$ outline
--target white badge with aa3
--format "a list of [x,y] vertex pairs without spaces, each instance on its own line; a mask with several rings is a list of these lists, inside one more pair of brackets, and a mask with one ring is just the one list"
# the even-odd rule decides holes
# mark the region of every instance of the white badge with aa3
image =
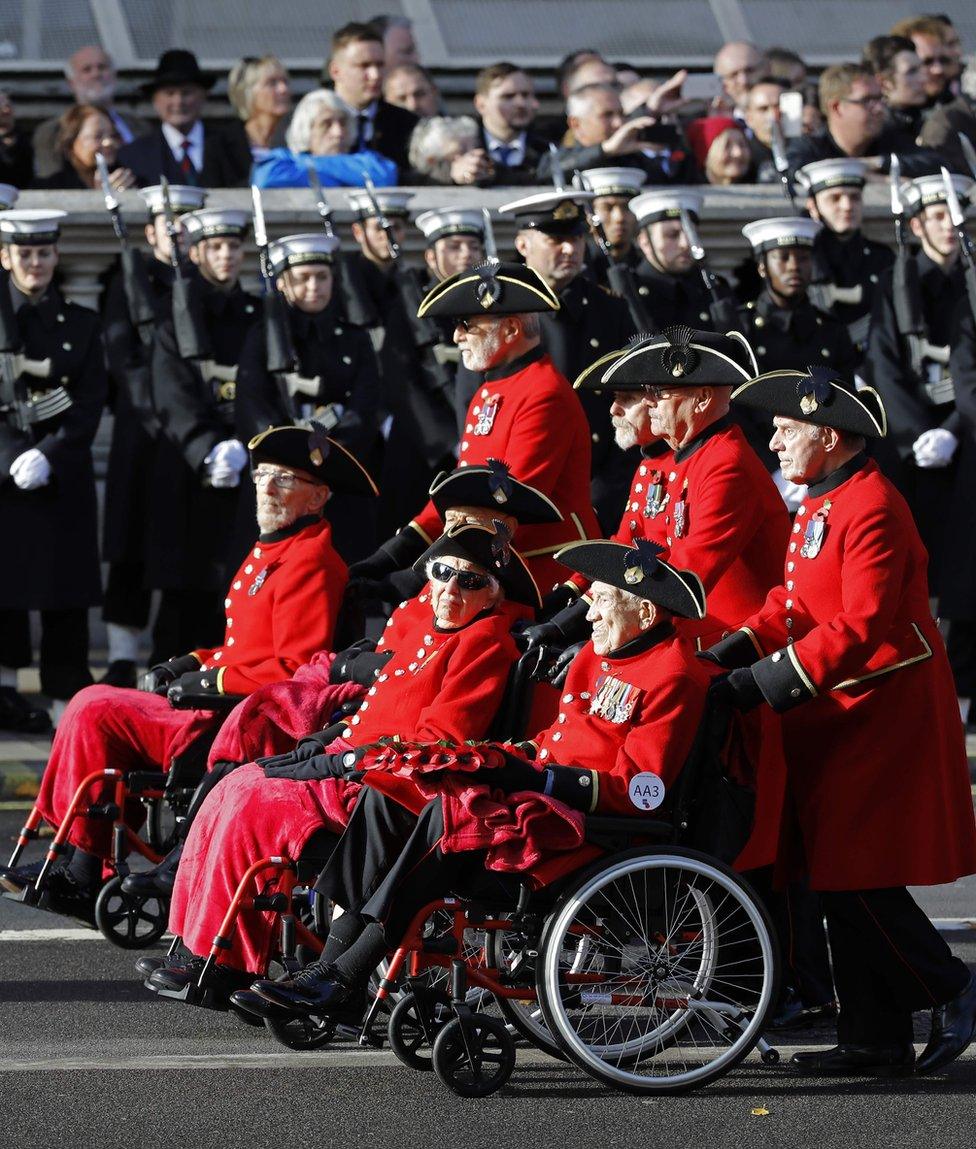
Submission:
[[653,810],[659,807],[664,801],[666,793],[665,785],[659,776],[651,772],[642,772],[631,779],[628,789],[629,797],[634,806],[642,810]]

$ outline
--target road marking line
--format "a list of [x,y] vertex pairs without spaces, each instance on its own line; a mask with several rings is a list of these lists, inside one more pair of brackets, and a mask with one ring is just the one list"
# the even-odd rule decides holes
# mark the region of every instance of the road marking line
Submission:
[[19,930],[15,929],[0,929],[0,942],[37,942],[106,940],[98,930],[82,927],[50,927]]
[[938,931],[976,931],[976,919],[972,918],[936,918],[931,920]]

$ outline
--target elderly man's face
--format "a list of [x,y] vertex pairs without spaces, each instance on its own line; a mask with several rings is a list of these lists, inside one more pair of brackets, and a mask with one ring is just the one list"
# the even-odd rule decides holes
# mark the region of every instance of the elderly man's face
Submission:
[[598,90],[586,94],[588,102],[587,110],[581,115],[569,117],[569,124],[578,143],[585,147],[591,147],[605,142],[622,125],[624,118],[620,98],[613,92]]
[[783,90],[778,84],[760,83],[752,87],[748,94],[748,100],[745,112],[745,121],[758,140],[767,147],[771,146],[772,130],[772,122],[780,120],[779,98]]
[[87,103],[102,105],[110,103],[114,96],[116,84],[116,74],[111,58],[101,47],[89,46],[80,49],[70,57],[68,67],[69,76],[68,82],[77,103]]
[[652,433],[649,408],[643,392],[627,391],[615,392],[610,410],[616,444],[624,451],[638,445],[643,446],[649,444],[654,438]]
[[724,91],[730,100],[738,106],[743,105],[749,90],[760,74],[763,63],[763,55],[749,43],[729,43],[721,49],[715,58],[714,71],[722,81]]
[[152,104],[161,122],[168,124],[179,131],[188,132],[200,118],[206,98],[206,91],[202,86],[195,84],[178,84],[159,88],[152,94]]
[[787,481],[802,485],[818,480],[824,473],[827,463],[827,452],[824,445],[823,428],[816,425],[776,415],[773,419],[774,432],[769,445],[770,449],[777,454],[782,474]]
[[506,353],[506,328],[507,321],[505,317],[495,318],[480,316],[459,319],[456,323],[454,333],[454,342],[459,348],[463,365],[470,371],[485,372],[503,361]]
[[261,462],[252,472],[256,494],[257,520],[260,531],[266,533],[285,529],[301,517],[320,513],[329,496],[329,488],[304,471],[275,463]]
[[649,410],[652,437],[664,439],[673,450],[693,439],[702,426],[712,393],[712,388],[681,387],[672,389],[654,386],[647,388],[645,400]]
[[533,228],[521,231],[516,236],[515,247],[525,260],[527,266],[536,272],[557,292],[562,290],[582,271],[585,253],[585,236],[555,236]]
[[585,619],[592,624],[592,640],[595,652],[603,657],[617,650],[635,638],[649,625],[648,618],[653,622],[654,608],[650,604],[611,585],[597,581],[592,584],[589,593],[591,604]]
[[[467,559],[448,555],[428,563],[427,573],[431,590],[431,603],[437,624],[444,629],[458,629],[473,620],[478,614],[494,605],[502,595],[496,581],[481,567]],[[461,586],[457,577],[458,572],[469,572],[485,585],[467,590]]]

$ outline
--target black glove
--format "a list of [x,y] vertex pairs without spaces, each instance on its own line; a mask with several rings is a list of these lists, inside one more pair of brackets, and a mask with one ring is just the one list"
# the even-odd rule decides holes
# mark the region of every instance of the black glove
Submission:
[[750,667],[734,669],[728,674],[714,679],[709,688],[709,696],[710,700],[725,704],[743,712],[748,711],[760,705],[765,699]]
[[349,598],[359,603],[372,600],[388,604],[398,604],[416,596],[423,587],[425,581],[423,575],[409,567],[378,578],[356,578],[348,584],[347,591]]
[[695,653],[695,657],[701,660],[710,662],[715,665],[721,666],[721,663],[717,655],[710,650],[702,650]]
[[166,697],[172,706],[177,706],[185,695],[208,695],[219,698],[221,694],[217,684],[219,669],[205,670],[198,670],[191,673],[185,673],[171,683],[166,691]]
[[271,766],[282,766],[293,765],[323,754],[325,748],[332,740],[328,742],[323,742],[318,735],[314,734],[302,738],[292,750],[278,755],[259,757],[255,759],[256,763],[262,767]]
[[505,764],[498,768],[479,770],[471,775],[472,779],[489,787],[502,790],[507,794],[522,791],[543,792],[547,781],[546,771],[538,769],[518,756],[502,750],[505,756]]
[[329,683],[334,685],[352,680],[352,665],[357,658],[364,653],[372,653],[375,649],[376,644],[373,640],[364,638],[345,649],[337,652],[334,660],[330,669]]
[[170,659],[165,662],[151,667],[141,679],[138,688],[143,691],[166,695],[168,686],[183,674],[199,670],[200,666],[199,660],[193,655],[189,654]]
[[351,565],[348,572],[350,582],[365,579],[380,579],[391,573],[411,566],[425,551],[426,544],[418,532],[408,527],[384,543],[369,557]]
[[320,753],[300,761],[278,764],[268,763],[263,766],[265,776],[270,779],[307,780],[320,780],[330,778],[341,778],[352,772],[363,754],[363,750],[349,750],[336,753]]
[[560,687],[564,684],[570,665],[586,643],[581,641],[570,645],[563,650],[549,667],[546,676],[551,685],[555,687]]
[[561,629],[552,622],[544,622],[529,626],[518,632],[513,632],[514,639],[521,650],[528,651],[543,646],[561,649],[565,644],[566,639]]
[[557,586],[542,598],[540,614],[543,618],[550,618],[579,599],[581,591],[574,585],[565,583]]

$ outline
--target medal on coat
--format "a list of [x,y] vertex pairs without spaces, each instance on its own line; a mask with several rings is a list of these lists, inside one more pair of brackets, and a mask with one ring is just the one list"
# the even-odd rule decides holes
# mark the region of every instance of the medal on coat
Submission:
[[478,436],[487,436],[491,432],[501,401],[501,395],[495,394],[485,399],[480,409],[477,422],[472,433]]
[[687,498],[688,482],[685,478],[680,497],[675,504],[674,509],[674,537],[681,538],[686,535],[688,527],[688,517]]
[[826,529],[826,522],[832,503],[827,499],[822,507],[812,515],[806,526],[803,543],[800,552],[802,557],[810,559],[816,558],[822,547]]
[[599,677],[596,681],[596,691],[590,706],[590,714],[598,716],[616,724],[627,722],[633,714],[640,697],[640,691],[634,686],[607,674]]
[[653,519],[662,511],[669,499],[669,495],[665,493],[662,471],[654,469],[651,473],[644,506],[644,516]]
[[248,589],[248,596],[253,597],[258,593],[264,584],[272,568],[268,566],[259,571],[254,580]]

